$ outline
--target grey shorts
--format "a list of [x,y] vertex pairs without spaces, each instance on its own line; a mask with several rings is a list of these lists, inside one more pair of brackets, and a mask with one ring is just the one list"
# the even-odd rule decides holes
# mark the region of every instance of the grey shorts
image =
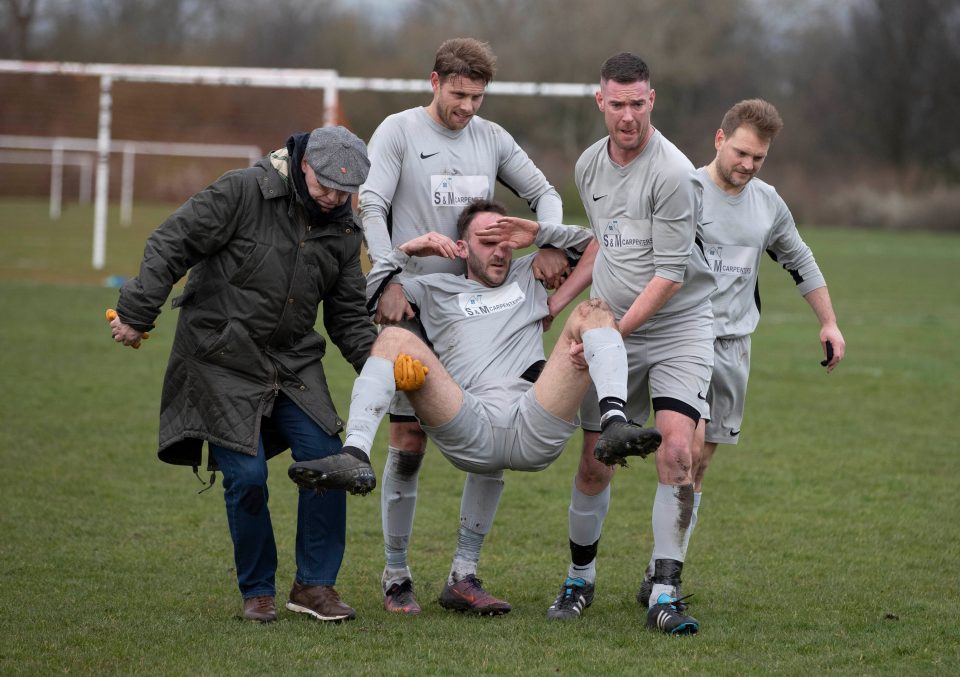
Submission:
[[535,399],[532,383],[521,379],[513,379],[502,382],[491,382],[478,385],[465,392],[463,405],[452,420],[440,426],[421,426],[448,460],[461,470],[482,474],[505,469],[524,471],[540,471],[550,465],[560,454],[577,427],[575,422],[565,421],[547,412]]
[[[713,348],[712,309],[708,306],[677,316],[653,318],[624,339],[628,361],[628,398],[626,413],[629,418],[639,423],[647,422],[651,409],[651,398],[656,409],[676,410],[693,417],[707,417],[709,413],[706,397],[713,365]],[[596,391],[592,383],[581,405],[580,413],[583,429],[593,431],[600,431],[600,414]]]
[[706,425],[705,441],[714,443],[737,444],[743,418],[750,366],[751,336],[727,338],[717,338],[714,345],[715,361],[713,373],[708,393],[708,402],[710,406],[710,419]]

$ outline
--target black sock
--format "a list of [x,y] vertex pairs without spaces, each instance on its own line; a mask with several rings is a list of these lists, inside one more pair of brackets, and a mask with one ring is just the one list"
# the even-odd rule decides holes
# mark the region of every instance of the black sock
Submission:
[[599,401],[599,407],[601,414],[601,431],[605,428],[610,421],[617,420],[626,421],[625,408],[625,402],[619,398],[613,397],[605,397]]

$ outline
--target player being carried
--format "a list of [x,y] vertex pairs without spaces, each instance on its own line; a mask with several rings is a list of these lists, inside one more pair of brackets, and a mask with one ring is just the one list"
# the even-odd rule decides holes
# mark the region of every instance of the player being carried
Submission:
[[[368,274],[368,293],[374,306],[381,290],[412,256],[439,256],[466,259],[467,274],[434,273],[403,281],[403,293],[415,309],[432,348],[408,330],[389,326],[381,332],[354,386],[343,454],[291,465],[289,475],[298,485],[319,490],[340,489],[359,494],[368,493],[377,484],[369,457],[374,438],[397,386],[419,388],[407,392],[421,425],[447,459],[466,472],[489,473],[505,470],[541,471],[557,458],[576,428],[577,409],[592,380],[598,392],[602,413],[601,433],[596,454],[624,463],[627,456],[645,456],[656,450],[662,440],[659,432],[628,422],[623,412],[627,390],[626,352],[613,315],[603,301],[595,299],[579,304],[570,315],[548,360],[543,357],[543,322],[550,319],[546,291],[533,275],[531,254],[512,261],[512,250],[533,244],[580,250],[592,239],[589,231],[571,226],[543,224],[506,216],[506,209],[496,201],[472,201],[458,219],[458,242],[438,233],[428,233],[400,245]],[[492,598],[489,607],[476,599],[482,591],[475,575],[480,545],[473,554],[458,552],[439,602],[445,608],[494,614],[507,613],[511,605]]]

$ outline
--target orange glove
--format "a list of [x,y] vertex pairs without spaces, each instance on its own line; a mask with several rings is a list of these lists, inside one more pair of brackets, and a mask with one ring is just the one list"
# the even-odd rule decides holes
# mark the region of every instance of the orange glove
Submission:
[[[118,316],[115,310],[111,308],[106,310],[105,314],[107,322],[111,322],[116,319]],[[150,337],[149,332],[143,332],[141,340],[147,340]],[[130,346],[135,349],[140,349],[141,341],[140,340]]]
[[397,390],[407,391],[419,390],[423,385],[427,374],[429,370],[421,362],[404,353],[400,353],[395,361],[394,371],[396,386]]

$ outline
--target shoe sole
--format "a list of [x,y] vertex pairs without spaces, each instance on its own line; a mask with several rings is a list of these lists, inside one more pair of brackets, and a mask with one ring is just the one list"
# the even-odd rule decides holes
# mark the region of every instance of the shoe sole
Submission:
[[356,617],[347,614],[336,616],[324,616],[309,608],[288,601],[285,605],[285,608],[292,612],[306,614],[320,621],[338,623],[347,620],[352,620]]
[[394,614],[411,616],[415,616],[420,614],[422,610],[419,606],[415,607],[391,607],[384,604],[384,609],[389,612]]
[[407,615],[414,616],[420,614],[422,610],[418,602],[414,600],[412,603],[407,606],[391,606],[387,598],[384,597],[383,605],[385,610],[391,613],[402,615]]
[[[626,442],[607,441],[602,438],[598,441],[594,451],[595,458],[602,463],[609,466],[616,465],[627,466],[627,456],[638,456],[644,458],[657,450],[662,442],[662,436],[657,430],[643,429],[643,434],[636,439]],[[627,447],[616,452],[612,449],[605,448],[615,443],[622,444]]]
[[510,612],[513,608],[499,609],[493,609],[487,608],[483,609],[479,609],[468,604],[464,605],[457,603],[446,603],[442,601],[439,603],[442,608],[461,613],[470,613],[482,616],[497,616],[504,615]]
[[242,615],[240,620],[261,624],[267,624],[277,622],[277,617],[269,618],[255,618],[243,615]]
[[371,486],[358,486],[357,478],[371,478],[366,474],[358,474],[354,471],[345,471],[341,473],[325,473],[306,468],[291,467],[288,474],[291,480],[302,488],[322,492],[328,490],[342,490],[353,495],[365,495],[375,488],[375,478]]

